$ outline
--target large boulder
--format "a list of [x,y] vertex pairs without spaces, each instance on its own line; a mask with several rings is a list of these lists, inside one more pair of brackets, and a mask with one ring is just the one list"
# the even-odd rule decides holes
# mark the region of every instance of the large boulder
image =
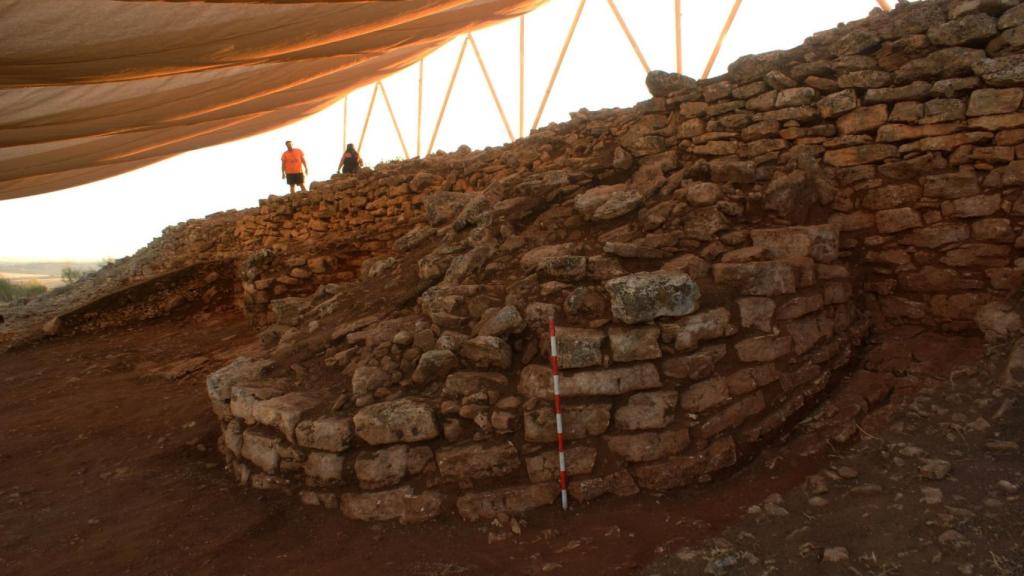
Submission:
[[690,276],[680,271],[664,270],[652,272],[639,272],[605,281],[604,286],[610,297],[612,313],[616,320],[628,324],[647,322],[663,316],[677,317],[687,315],[697,310],[700,297],[700,289]]

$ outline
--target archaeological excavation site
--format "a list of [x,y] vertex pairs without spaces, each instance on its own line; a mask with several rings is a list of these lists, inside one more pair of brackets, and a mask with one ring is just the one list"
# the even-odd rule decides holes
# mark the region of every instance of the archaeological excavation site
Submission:
[[[558,573],[635,574],[1024,574],[1021,509],[1024,360],[1024,5],[1015,0],[925,0],[874,10],[866,18],[815,34],[795,48],[741,57],[721,76],[701,80],[654,70],[645,77],[650,98],[628,108],[578,112],[501,147],[436,153],[313,182],[308,190],[171,226],[149,245],[61,292],[0,310],[0,379],[16,400],[0,412],[12,434],[30,433],[38,416],[14,417],[33,401],[72,393],[41,389],[44,371],[76,366],[74,379],[120,381],[123,392],[49,421],[45,429],[103,410],[104,429],[81,433],[123,451],[104,460],[107,484],[141,466],[182,508],[161,511],[173,542],[214,531],[192,573],[245,573],[219,555],[271,550],[250,573],[321,572],[294,557],[368,573],[375,562],[396,574]],[[0,557],[18,572],[37,528],[0,513],[0,533],[18,526],[22,536],[0,537]],[[25,440],[0,457],[25,474],[49,449]],[[0,486],[11,509],[33,510],[33,492],[14,476]],[[194,428],[202,432],[165,455],[126,465],[123,454],[168,445]],[[359,542],[334,565],[315,540]],[[106,506],[149,489],[143,480],[124,480]],[[554,398],[551,336],[554,324],[560,397]],[[449,567],[404,559],[405,545]],[[275,559],[274,542],[291,542],[292,562]],[[113,422],[151,427],[131,439]],[[61,451],[75,451],[77,431],[60,435]],[[570,511],[560,509],[560,458]],[[164,530],[140,525],[114,539]],[[176,572],[167,558],[153,573]]]

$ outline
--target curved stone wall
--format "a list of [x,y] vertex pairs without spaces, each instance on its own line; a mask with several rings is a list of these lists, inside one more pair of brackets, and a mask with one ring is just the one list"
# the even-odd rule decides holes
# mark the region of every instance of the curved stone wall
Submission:
[[[628,110],[583,112],[504,148],[397,164],[377,177],[377,200],[345,204],[381,220],[353,281],[321,287],[313,296],[276,301],[273,287],[264,297],[271,309],[265,359],[241,359],[209,377],[209,393],[223,430],[222,448],[239,481],[257,488],[279,488],[357,519],[416,522],[454,511],[468,521],[521,512],[555,501],[557,472],[546,331],[547,318],[558,320],[571,494],[576,501],[674,488],[710,479],[747,457],[833,393],[837,376],[869,332],[908,322],[945,330],[970,330],[977,310],[1021,288],[1024,218],[1024,56],[1020,51],[1024,9],[1014,1],[931,1],[909,4],[815,36],[796,49],[741,58],[724,77],[701,81],[657,72],[647,78],[654,98]],[[284,216],[266,206],[238,221],[238,237],[265,246],[296,235],[294,222],[317,220],[329,236],[341,198],[324,202],[323,187],[343,185],[333,180],[298,203],[326,217]],[[889,394],[886,385],[845,389],[838,417],[850,422]],[[353,298],[381,294],[376,310]],[[853,424],[835,429],[834,438],[849,438]]]

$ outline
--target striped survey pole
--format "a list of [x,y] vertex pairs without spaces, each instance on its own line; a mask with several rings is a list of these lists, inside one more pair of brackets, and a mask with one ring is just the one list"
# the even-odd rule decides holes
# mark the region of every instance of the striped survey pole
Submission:
[[567,477],[562,417],[559,378],[557,346],[555,334],[555,323],[553,317],[549,322],[550,346],[550,354],[554,400],[554,405],[559,462],[559,481],[561,493],[561,501],[563,510],[567,510],[568,505],[567,486]]

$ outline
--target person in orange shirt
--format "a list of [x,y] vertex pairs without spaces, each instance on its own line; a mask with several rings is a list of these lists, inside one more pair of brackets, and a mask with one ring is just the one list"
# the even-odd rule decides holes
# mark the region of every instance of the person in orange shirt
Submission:
[[286,141],[287,150],[281,155],[281,164],[282,176],[290,187],[290,193],[294,193],[296,184],[301,187],[301,191],[306,192],[307,190],[304,184],[304,173],[308,175],[308,168],[305,161],[303,152],[297,148],[293,148],[291,141]]

